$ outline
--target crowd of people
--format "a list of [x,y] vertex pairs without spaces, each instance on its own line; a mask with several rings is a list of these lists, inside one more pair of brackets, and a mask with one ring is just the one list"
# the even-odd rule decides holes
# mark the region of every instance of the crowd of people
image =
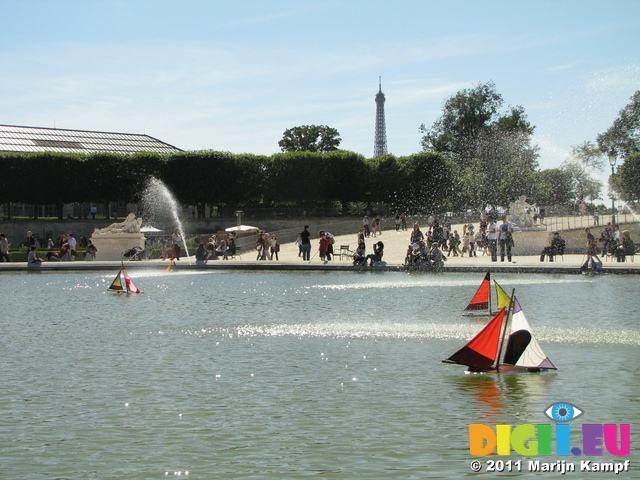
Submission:
[[[461,234],[449,221],[441,222],[433,215],[428,216],[424,234],[419,223],[415,223],[409,234],[409,241],[404,260],[404,265],[442,268],[449,257],[467,257],[490,256],[492,262],[503,261],[512,262],[513,225],[503,214],[501,222],[497,222],[495,213],[482,213],[477,230],[472,223],[463,224]],[[621,231],[619,226],[608,222],[597,239],[586,227],[586,261],[582,266],[601,265],[600,256],[615,258],[619,262],[625,261],[628,256],[635,255],[636,247],[628,230]],[[21,245],[27,248],[29,264],[37,264],[45,260],[74,261],[78,255],[76,248],[85,247],[84,256],[87,261],[97,259],[98,249],[82,236],[78,242],[72,233],[64,234],[55,242],[49,238],[45,245],[49,250],[42,259],[36,253],[41,246],[37,238],[29,231]],[[368,252],[366,242],[383,234],[380,219],[365,216],[357,236],[357,246],[354,251],[345,250],[351,255],[353,265],[380,265],[383,261],[385,247],[382,241],[375,241]],[[309,225],[305,225],[303,230],[297,236],[295,243],[298,248],[298,256],[304,261],[310,261],[317,256],[325,265],[334,259],[335,236],[330,232],[322,230],[318,232],[317,251],[312,255],[312,236]],[[207,242],[200,242],[195,252],[196,261],[204,263],[210,260],[227,259],[236,254],[236,234],[227,232],[226,236],[211,235]],[[275,233],[271,234],[261,231],[256,238],[256,260],[278,260],[281,246]],[[180,231],[177,227],[169,240],[162,241],[161,259],[180,260],[185,243]],[[540,254],[540,261],[553,261],[559,255],[564,255],[567,243],[556,230]],[[0,262],[10,261],[9,252],[10,244],[5,234],[0,232]],[[397,214],[395,218],[395,227],[397,232],[406,230],[406,215]],[[338,255],[343,256],[346,252],[340,251]]]

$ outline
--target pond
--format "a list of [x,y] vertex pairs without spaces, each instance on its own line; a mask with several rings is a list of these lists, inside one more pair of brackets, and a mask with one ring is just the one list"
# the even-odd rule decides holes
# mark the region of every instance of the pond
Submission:
[[[463,366],[440,363],[483,327],[488,319],[462,317],[462,311],[485,275],[467,273],[417,274],[382,272],[282,272],[190,271],[171,273],[129,269],[141,295],[119,295],[106,291],[116,272],[0,274],[2,297],[2,376],[0,434],[0,460],[3,478],[202,478],[367,478],[459,478],[471,473],[470,461],[481,460],[485,472],[488,460],[523,460],[515,451],[508,457],[471,457],[468,424],[554,424],[543,412],[552,404],[566,401],[586,412],[573,424],[572,441],[579,444],[579,423],[627,423],[635,433],[640,423],[636,374],[640,341],[640,277],[494,274],[502,287],[515,292],[544,351],[558,368],[556,372],[517,375],[467,374]],[[622,472],[618,478],[638,478],[638,454],[632,450],[631,457],[602,456],[590,459],[614,462],[632,459],[632,472]],[[559,457],[555,452],[543,461],[579,462],[587,457]],[[507,475],[529,475],[524,469]]]

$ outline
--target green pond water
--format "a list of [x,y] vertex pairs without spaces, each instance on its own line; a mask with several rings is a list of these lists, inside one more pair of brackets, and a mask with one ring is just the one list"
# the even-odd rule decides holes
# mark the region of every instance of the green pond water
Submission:
[[[390,479],[459,478],[473,474],[469,464],[480,459],[484,473],[490,460],[529,461],[521,455],[474,457],[469,452],[469,424],[555,424],[543,412],[553,403],[568,402],[586,412],[572,423],[572,446],[580,442],[580,424],[631,424],[631,456],[551,456],[533,458],[547,462],[588,460],[612,462],[631,460],[631,469],[614,478],[640,478],[637,434],[640,423],[637,365],[640,358],[640,276],[493,275],[504,289],[515,292],[540,343],[559,371],[525,375],[467,374],[463,366],[440,363],[482,328],[488,321],[460,315],[485,275],[481,274],[332,273],[194,272],[164,273],[132,268],[128,271],[143,295],[117,295],[106,290],[117,272],[0,274],[1,306],[0,479],[78,479],[247,478],[264,479],[335,478]],[[520,471],[502,471],[501,476],[530,478],[613,478],[594,473],[531,473],[523,462]]]

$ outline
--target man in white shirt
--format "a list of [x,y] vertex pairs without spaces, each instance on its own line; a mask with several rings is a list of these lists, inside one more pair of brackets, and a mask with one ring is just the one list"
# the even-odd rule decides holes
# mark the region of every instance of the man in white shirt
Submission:
[[77,243],[76,239],[72,236],[74,235],[70,233],[67,236],[67,242],[69,246],[70,259],[71,261],[75,260],[75,256],[77,255],[76,249]]
[[497,226],[493,217],[489,215],[488,220],[487,233],[486,238],[487,236],[487,241],[491,255],[491,261],[496,263],[497,259]]

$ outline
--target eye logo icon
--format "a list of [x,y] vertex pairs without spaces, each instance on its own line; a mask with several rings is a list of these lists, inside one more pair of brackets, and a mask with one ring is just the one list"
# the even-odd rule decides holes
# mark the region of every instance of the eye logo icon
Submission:
[[551,419],[558,422],[565,422],[570,421],[575,419],[584,413],[581,409],[569,403],[560,402],[551,405],[544,411],[545,415]]

